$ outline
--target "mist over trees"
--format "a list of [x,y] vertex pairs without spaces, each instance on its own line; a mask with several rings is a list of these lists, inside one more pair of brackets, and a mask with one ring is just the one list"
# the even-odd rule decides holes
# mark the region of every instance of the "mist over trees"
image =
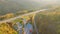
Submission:
[[[48,9],[48,8],[51,8],[53,6],[57,5],[56,3],[55,4],[53,3],[53,4],[48,3],[47,1],[44,2],[44,1],[40,1],[38,2],[38,0],[37,1],[34,1],[34,0],[0,0],[0,15],[3,15],[8,13],[15,13],[22,10],[38,10],[38,9],[45,9],[45,8]],[[58,4],[58,5],[60,5]],[[48,3],[48,4],[47,3]]]

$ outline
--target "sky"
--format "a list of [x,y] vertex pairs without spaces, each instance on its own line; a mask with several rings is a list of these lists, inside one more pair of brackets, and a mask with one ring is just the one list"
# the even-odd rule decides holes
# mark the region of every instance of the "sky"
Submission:
[[29,0],[32,1],[36,2],[41,3],[39,2],[46,3],[55,3],[60,2],[60,0]]
[[[35,2],[42,3],[40,2],[45,3],[55,3],[60,2],[60,0],[13,0],[11,1],[15,1],[22,2],[20,1],[26,2],[24,1],[28,2],[27,1]],[[8,1],[6,0],[1,0],[4,1]],[[9,0],[9,1],[10,1],[11,0]]]
[[[24,1],[29,2],[27,1],[33,2],[42,3],[49,4],[60,3],[60,0],[21,0],[19,1]],[[17,0],[17,1],[18,1],[19,0]]]
[[34,1],[57,1],[55,0],[31,0]]

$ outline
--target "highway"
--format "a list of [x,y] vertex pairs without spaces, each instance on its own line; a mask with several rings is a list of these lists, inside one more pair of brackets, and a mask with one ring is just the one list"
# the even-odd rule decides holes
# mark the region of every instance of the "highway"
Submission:
[[0,21],[0,23],[4,23],[12,21],[18,18],[21,18],[23,16],[27,16],[31,14],[35,14],[41,12],[42,11],[49,10],[47,9],[44,9],[40,10],[32,12],[25,14],[12,18],[6,20]]

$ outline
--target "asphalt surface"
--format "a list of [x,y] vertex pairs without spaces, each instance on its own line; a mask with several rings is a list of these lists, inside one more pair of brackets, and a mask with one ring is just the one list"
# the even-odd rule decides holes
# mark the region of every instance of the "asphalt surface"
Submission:
[[32,12],[25,14],[12,18],[6,20],[0,21],[0,23],[4,23],[12,21],[18,18],[21,18],[23,16],[27,16],[31,14],[35,14],[41,12],[42,11],[49,10],[47,9],[44,9],[40,10]]

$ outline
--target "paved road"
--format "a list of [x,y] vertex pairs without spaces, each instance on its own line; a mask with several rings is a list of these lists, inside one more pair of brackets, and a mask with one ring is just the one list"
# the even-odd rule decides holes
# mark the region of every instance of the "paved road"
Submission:
[[6,20],[0,21],[0,23],[2,23],[9,22],[18,18],[21,18],[23,16],[27,16],[31,14],[35,14],[41,12],[42,11],[49,10],[47,9],[44,9],[36,11],[29,13],[25,14],[12,18]]

